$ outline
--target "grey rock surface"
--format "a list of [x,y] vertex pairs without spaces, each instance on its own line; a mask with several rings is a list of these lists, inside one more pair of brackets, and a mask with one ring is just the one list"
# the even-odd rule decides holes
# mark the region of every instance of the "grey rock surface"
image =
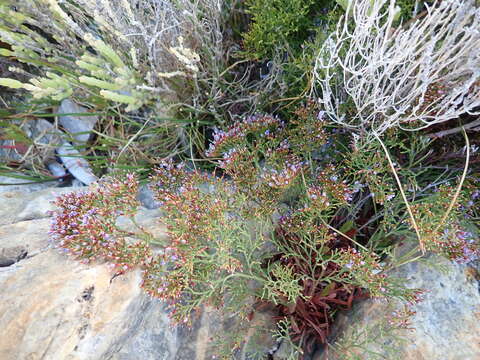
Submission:
[[66,135],[56,128],[49,122],[43,119],[35,120],[36,125],[35,130],[41,131],[42,137],[46,143],[54,148],[56,153],[65,167],[76,179],[80,180],[83,184],[88,185],[98,180],[98,179],[93,173],[87,160],[85,160],[77,149],[64,139]]
[[[56,181],[51,181],[40,183],[32,183],[25,179],[21,179],[22,173],[12,173],[12,176],[0,176],[0,194],[6,192],[14,192],[29,193],[48,188],[52,188],[60,184]],[[15,176],[21,176],[19,177],[13,177]]]
[[[88,162],[82,155],[77,148],[67,141],[69,137],[63,132],[58,129],[55,125],[44,119],[37,119],[22,123],[19,126],[30,140],[31,144],[17,144],[12,140],[6,140],[0,143],[5,148],[0,150],[0,161],[10,162],[11,161],[19,162],[28,164],[37,161],[44,163],[51,171],[54,176],[64,176],[65,172],[62,167],[66,168],[74,177],[87,186],[98,179],[94,174]],[[75,119],[67,116],[69,123],[74,123]],[[55,159],[57,155],[63,164],[58,163]],[[77,134],[83,139],[84,134]],[[74,138],[78,146],[80,143]]]
[[28,253],[26,248],[22,246],[16,246],[12,247],[7,247],[0,249],[0,267],[5,267],[13,265],[13,264],[18,262],[26,257]]
[[[52,247],[48,237],[50,219],[48,211],[53,209],[52,201],[56,195],[81,188],[43,188],[43,184],[0,187],[0,327],[6,336],[0,336],[0,360],[30,359],[102,360],[106,359],[125,360],[203,360],[212,359],[212,340],[228,330],[216,312],[206,309],[197,318],[192,329],[171,326],[166,307],[160,300],[150,298],[140,289],[141,273],[137,270],[112,279],[112,274],[106,264],[94,263],[87,265],[73,260]],[[349,353],[361,359],[442,360],[480,360],[480,268],[478,263],[459,265],[432,254],[425,262],[409,263],[395,270],[391,275],[404,279],[409,287],[426,289],[425,300],[417,305],[411,326],[414,330],[394,334],[404,339],[400,342],[391,334],[381,334],[380,329],[392,312],[398,310],[398,304],[368,300],[359,303],[349,312],[339,314],[333,333],[332,343],[346,341]],[[141,209],[137,217],[137,222],[159,238],[166,237],[166,229],[160,221],[161,209]],[[314,360],[333,360],[343,358],[337,353],[330,351],[316,353]],[[273,324],[271,318],[261,315],[253,319],[268,330]],[[288,359],[289,349],[284,346],[272,355],[275,360]],[[275,350],[277,346],[270,337],[264,340],[265,350]],[[248,359],[248,348],[238,353],[241,359]],[[128,219],[120,219],[119,226],[129,228]],[[356,346],[364,340],[367,334],[372,341]],[[250,331],[244,340],[248,344],[250,336],[257,335]]]
[[140,201],[142,205],[148,209],[155,209],[159,208],[161,204],[156,200],[155,199],[152,191],[149,186],[149,184],[143,184],[145,185],[141,185],[139,189],[139,193],[137,199]]
[[65,177],[67,174],[65,167],[60,163],[55,160],[50,160],[46,162],[47,167],[53,176],[58,177]]
[[[334,327],[334,336],[336,340],[350,345],[350,355],[354,354],[362,359],[441,360],[480,360],[480,287],[479,264],[460,265],[435,255],[431,255],[423,262],[415,262],[409,263],[393,271],[392,276],[405,279],[407,287],[425,289],[424,300],[414,307],[416,313],[411,320],[411,329],[389,334],[381,334],[380,329],[385,327],[386,321],[394,311],[400,311],[400,304],[392,302],[388,303],[371,300],[360,302],[349,312],[340,314]],[[330,351],[329,356],[325,353],[318,353],[315,359],[341,359],[342,357]],[[366,338],[367,334],[370,341],[360,347],[354,347],[353,343],[359,343]]]
[[[129,359],[174,359],[180,345],[176,328],[171,328],[164,303],[145,295],[139,286],[141,274],[138,270],[112,280],[112,275],[107,265],[99,263],[87,265],[70,259],[52,247],[48,239],[49,221],[44,210],[40,211],[28,210],[44,204],[50,204],[58,190],[50,188],[30,193],[17,193],[1,200],[3,212],[16,212],[5,225],[0,226],[0,260],[4,265],[0,270],[0,325],[3,333],[10,336],[0,336],[0,360],[33,359]],[[162,225],[158,223],[158,212],[142,210],[137,218],[138,222],[160,236],[164,233]],[[30,220],[20,220],[18,215],[29,213]],[[65,187],[62,192],[71,191]]]
[[17,162],[29,164],[39,161],[42,162],[50,160],[54,157],[54,150],[57,145],[61,143],[60,135],[51,123],[44,119],[38,119],[34,120],[14,121],[11,123],[17,126],[23,133],[25,140],[0,140],[0,145],[3,145],[0,149],[0,160],[6,162]]
[[69,192],[74,190],[79,191],[86,188],[47,188],[40,190],[30,192],[23,188],[17,187],[0,186],[0,225],[10,224],[22,221],[49,217],[48,213],[54,209],[53,201],[57,195]]
[[98,179],[94,174],[87,160],[82,157],[79,151],[68,142],[65,142],[55,150],[66,169],[78,180],[84,184],[89,185],[98,180]]
[[[73,142],[77,145],[85,144],[89,139],[91,135],[91,132],[98,120],[98,116],[92,116],[88,114],[88,109],[75,103],[69,99],[64,99],[58,109],[57,113],[65,115],[58,116],[58,121],[65,130],[68,133],[74,138]],[[85,116],[79,115],[80,114],[85,114]]]

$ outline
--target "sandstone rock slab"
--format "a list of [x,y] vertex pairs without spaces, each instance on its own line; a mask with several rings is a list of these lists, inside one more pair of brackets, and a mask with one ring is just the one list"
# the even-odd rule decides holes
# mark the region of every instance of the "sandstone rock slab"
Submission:
[[[14,192],[29,193],[48,188],[54,188],[59,183],[55,181],[51,181],[40,183],[31,183],[27,180],[22,178],[22,173],[11,173],[11,176],[6,175],[4,176],[0,176],[0,194],[4,192]],[[0,161],[5,161],[5,159],[0,155]]]
[[147,297],[139,287],[141,273],[137,271],[112,279],[112,274],[105,264],[82,264],[63,255],[49,244],[48,237],[49,219],[45,218],[0,226],[0,251],[22,245],[27,253],[25,258],[7,267],[0,268],[0,326],[5,336],[0,337],[0,360],[37,359],[174,359],[178,349],[176,329],[171,328],[165,306],[161,301]]
[[63,128],[71,135],[72,135],[77,145],[84,145],[89,140],[91,133],[99,117],[88,114],[88,109],[76,103],[69,99],[63,99],[57,112],[62,115],[58,116],[58,121]]
[[361,359],[442,360],[480,360],[480,288],[479,263],[464,265],[456,264],[438,256],[431,255],[426,261],[409,263],[394,271],[391,275],[405,279],[408,287],[425,289],[424,300],[414,307],[416,313],[411,319],[411,330],[381,333],[389,328],[386,321],[394,311],[400,311],[399,304],[381,302],[370,299],[356,304],[352,310],[338,316],[333,332],[339,344],[349,345],[341,351],[319,352],[313,359],[318,360],[328,360],[342,359],[342,354],[354,355]]
[[48,188],[30,192],[27,192],[20,188],[21,189],[12,188],[5,191],[0,191],[0,225],[10,224],[26,220],[31,220],[48,217],[49,211],[55,210],[52,202],[58,195],[74,191],[78,191],[85,190],[85,188]]
[[[213,342],[226,332],[225,320],[217,312],[206,309],[196,317],[192,327],[172,326],[166,305],[159,300],[148,297],[139,286],[141,281],[141,272],[137,270],[115,278],[107,265],[102,263],[82,264],[61,253],[49,240],[48,233],[50,225],[49,211],[54,209],[52,202],[58,194],[81,189],[75,188],[51,188],[25,193],[19,189],[0,193],[0,254],[0,307],[0,327],[6,336],[0,336],[0,360],[30,359],[66,360],[205,360],[213,358]],[[150,210],[141,208],[136,216],[136,222],[158,239],[166,238],[166,229],[161,220],[162,213],[160,209]],[[128,218],[121,217],[117,225],[127,230],[134,230]],[[274,326],[272,317],[262,315],[257,319]],[[239,353],[239,359],[248,359],[249,349]],[[271,350],[271,338],[264,347]],[[249,338],[254,335],[249,333],[244,343],[249,343]],[[227,322],[237,320],[232,314]]]

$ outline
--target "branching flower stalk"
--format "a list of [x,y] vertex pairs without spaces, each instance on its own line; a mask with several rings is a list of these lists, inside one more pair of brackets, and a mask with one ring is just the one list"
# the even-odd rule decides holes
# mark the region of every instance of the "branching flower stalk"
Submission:
[[466,143],[466,152],[465,167],[454,195],[445,213],[434,231],[438,231],[442,226],[448,218],[458,199],[467,174],[470,160],[470,143],[467,135],[465,129],[462,129],[463,133]]
[[421,237],[419,228],[416,221],[411,209],[410,205],[404,191],[403,186],[399,178],[392,161],[390,156],[388,150],[380,138],[375,134],[377,140],[381,145],[393,174],[396,181],[409,215],[411,222],[416,234],[419,241],[420,248],[423,255],[425,252],[425,246]]

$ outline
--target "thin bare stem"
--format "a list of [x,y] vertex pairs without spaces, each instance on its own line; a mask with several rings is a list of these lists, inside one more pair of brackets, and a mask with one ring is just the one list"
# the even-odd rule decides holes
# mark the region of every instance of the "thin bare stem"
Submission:
[[475,129],[475,127],[480,126],[480,118],[476,120],[462,126],[457,127],[452,129],[449,129],[426,135],[431,138],[440,138],[445,136],[454,134],[463,131],[461,130],[466,130],[470,129],[474,131],[479,131],[480,129]]
[[321,220],[324,224],[326,226],[333,231],[344,237],[349,240],[355,244],[359,247],[366,251],[369,251],[366,247],[362,245],[355,240],[339,230],[330,225],[322,219]]
[[417,224],[414,217],[410,206],[404,191],[402,185],[390,156],[388,150],[383,142],[378,135],[374,133],[374,135],[379,142],[383,149],[390,166],[402,196],[402,198],[405,204],[413,225],[415,231],[418,238],[421,250],[424,255],[425,249],[421,235]]
[[441,227],[448,217],[451,211],[456,203],[461,190],[468,171],[468,167],[470,159],[470,145],[468,137],[464,128],[462,128],[466,143],[466,157],[464,170],[458,186],[456,190],[455,194],[447,210],[443,216],[441,220],[433,232],[437,232],[439,229]]

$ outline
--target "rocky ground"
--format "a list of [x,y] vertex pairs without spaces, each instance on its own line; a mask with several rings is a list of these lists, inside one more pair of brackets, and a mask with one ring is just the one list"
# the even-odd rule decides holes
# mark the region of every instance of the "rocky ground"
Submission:
[[[106,264],[82,264],[67,257],[52,247],[48,239],[49,215],[55,195],[80,188],[59,188],[46,184],[32,186],[16,185],[0,187],[0,326],[2,333],[0,340],[0,360],[42,359],[49,360],[88,360],[211,359],[210,340],[223,331],[213,313],[206,311],[200,316],[192,330],[171,327],[164,304],[145,295],[139,287],[140,274],[137,270],[113,279]],[[381,324],[394,309],[391,305],[369,300],[356,304],[351,312],[340,314],[331,342],[341,339],[361,341],[367,333],[377,341],[349,348],[350,354],[357,354],[359,359],[383,359],[470,360],[480,359],[480,292],[478,264],[458,265],[430,256],[425,263],[411,263],[397,270],[397,275],[405,280],[412,287],[419,287],[426,290],[425,300],[417,306],[411,327],[417,330],[402,333],[402,342],[381,332]],[[165,236],[164,228],[158,220],[159,210],[143,208],[138,215],[138,221],[160,236]],[[318,360],[343,358],[331,351],[319,351],[313,358]],[[287,358],[283,347],[273,357],[278,360]],[[147,207],[156,207],[150,202]]]
[[[416,313],[411,319],[409,329],[391,333],[387,330],[388,326],[387,319],[401,308],[396,304],[389,304],[371,299],[355,304],[352,310],[341,314],[337,317],[332,336],[349,347],[348,352],[357,356],[355,359],[422,360],[480,360],[480,285],[479,264],[458,265],[438,256],[428,256],[425,261],[410,263],[393,271],[392,275],[404,280],[410,288],[425,289],[424,300],[414,307]],[[323,351],[315,355],[314,360],[331,360],[344,359],[332,351],[328,352]],[[361,344],[368,338],[368,343]]]

